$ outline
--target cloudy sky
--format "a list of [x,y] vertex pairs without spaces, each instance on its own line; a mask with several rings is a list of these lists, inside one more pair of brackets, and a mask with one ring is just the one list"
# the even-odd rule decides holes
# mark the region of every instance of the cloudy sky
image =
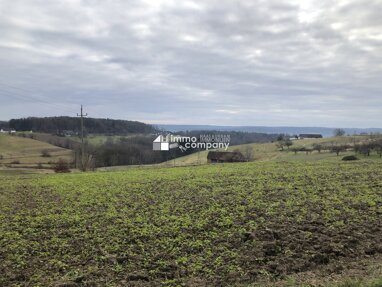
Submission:
[[82,103],[90,116],[138,120],[150,123],[238,125],[360,127],[382,127],[382,1],[364,0],[349,1],[305,0],[298,1],[264,0],[243,1],[209,0],[198,1],[184,0],[62,0],[0,0],[0,120],[27,116],[76,115]]

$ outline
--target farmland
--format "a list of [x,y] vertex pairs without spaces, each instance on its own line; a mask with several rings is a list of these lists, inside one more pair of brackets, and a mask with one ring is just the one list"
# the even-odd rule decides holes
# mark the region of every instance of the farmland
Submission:
[[306,283],[312,286],[361,286],[344,283],[361,281],[367,286],[380,286],[382,273],[382,221],[382,164],[377,161],[361,161],[346,163],[338,161],[323,160],[314,162],[263,162],[171,168],[133,168],[125,171],[56,175],[35,175],[3,176],[0,191],[0,286],[257,286],[298,286]]
[[[71,151],[67,149],[61,148],[44,142],[22,137],[5,135],[0,135],[0,172],[17,172],[15,173],[38,171],[42,169],[40,168],[50,168],[53,162],[57,161],[60,158],[67,160],[71,160]],[[47,156],[41,156],[44,151]],[[43,171],[46,172],[46,169]]]

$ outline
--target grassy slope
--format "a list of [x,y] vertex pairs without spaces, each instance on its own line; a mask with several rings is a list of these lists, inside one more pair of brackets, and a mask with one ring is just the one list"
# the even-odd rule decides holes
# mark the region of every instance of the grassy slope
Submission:
[[[70,159],[71,151],[69,150],[54,146],[50,144],[32,139],[15,136],[5,135],[0,135],[0,154],[3,158],[0,162],[0,166],[4,167],[6,165],[19,168],[26,167],[24,168],[35,167],[41,162],[44,166],[50,165],[47,163],[56,161],[60,158],[66,159]],[[41,154],[42,150],[47,150],[51,156],[49,157],[42,157]],[[21,164],[10,164],[15,161],[19,161]]]
[[148,286],[178,286],[183,283],[189,286],[217,286],[256,283],[252,286],[304,286],[333,285],[346,286],[364,286],[343,283],[348,280],[373,280],[382,276],[381,261],[382,246],[380,240],[382,236],[381,213],[382,163],[360,161],[348,163],[325,161],[318,162],[261,162],[174,168],[136,169],[120,172],[18,177],[4,177],[0,190],[0,286],[7,286]]
[[[114,136],[96,135],[89,135],[86,137],[86,141],[90,144],[95,145],[100,145],[106,142],[107,139],[110,139],[114,141],[120,140],[118,139],[122,137],[120,136]],[[73,137],[69,137],[69,139],[79,142],[81,142],[81,138],[77,136],[71,136]]]

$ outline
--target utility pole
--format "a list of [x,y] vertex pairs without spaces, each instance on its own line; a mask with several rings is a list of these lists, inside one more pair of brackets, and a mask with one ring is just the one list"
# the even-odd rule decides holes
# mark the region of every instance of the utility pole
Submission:
[[87,116],[89,114],[83,114],[83,107],[81,103],[81,111],[79,115],[77,112],[77,116],[80,117],[81,117],[81,164],[82,170],[85,170],[85,155],[84,138],[84,131],[83,118]]

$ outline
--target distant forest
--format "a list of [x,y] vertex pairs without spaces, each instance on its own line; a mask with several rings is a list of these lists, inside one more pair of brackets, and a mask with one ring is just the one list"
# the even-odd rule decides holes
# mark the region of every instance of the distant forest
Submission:
[[8,122],[4,121],[0,121],[0,129],[7,129],[8,127]]
[[[54,134],[58,134],[64,131],[79,132],[80,130],[80,118],[76,117],[46,117],[42,118],[34,117],[27,117],[29,118],[13,119],[9,120],[9,128],[14,129],[17,131],[29,131]],[[158,131],[152,126],[141,122],[135,121],[120,120],[108,119],[84,118],[84,124],[85,132],[91,134],[99,134],[118,135],[135,133],[135,134],[139,133],[144,134],[152,133]]]

